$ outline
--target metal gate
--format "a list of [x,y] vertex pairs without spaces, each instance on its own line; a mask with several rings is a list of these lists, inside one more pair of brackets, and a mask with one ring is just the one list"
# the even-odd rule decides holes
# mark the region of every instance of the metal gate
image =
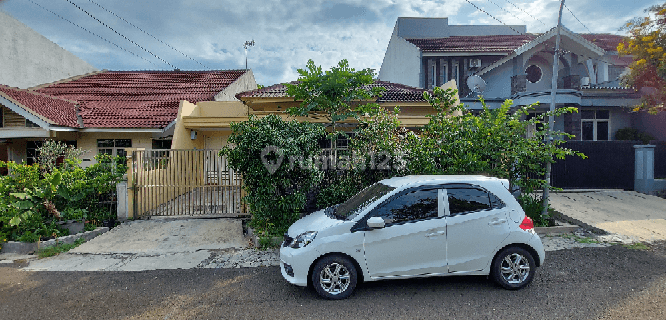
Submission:
[[133,191],[133,209],[134,217],[151,216],[179,216],[183,215],[236,217],[246,215],[245,207],[241,202],[243,192],[241,176],[233,171],[228,165],[226,158],[218,155],[219,150],[138,150],[131,153],[128,181]]

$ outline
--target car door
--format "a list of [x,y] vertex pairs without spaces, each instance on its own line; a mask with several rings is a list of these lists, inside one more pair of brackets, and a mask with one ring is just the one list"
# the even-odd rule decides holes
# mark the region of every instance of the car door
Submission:
[[383,217],[387,225],[383,228],[365,230],[364,247],[367,267],[369,275],[374,278],[392,276],[409,276],[432,273],[446,273],[446,218],[443,210],[441,193],[439,189],[431,187],[404,191],[389,199],[383,204],[372,210],[362,221],[375,216]]
[[449,272],[470,272],[482,270],[488,266],[500,244],[509,234],[508,218],[502,202],[495,196],[482,188],[470,186],[457,188],[447,188],[448,215],[447,220],[447,263]]

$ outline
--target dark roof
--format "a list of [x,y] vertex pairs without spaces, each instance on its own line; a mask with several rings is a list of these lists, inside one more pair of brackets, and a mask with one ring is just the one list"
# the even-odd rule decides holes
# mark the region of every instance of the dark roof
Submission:
[[163,128],[176,118],[180,101],[185,100],[194,103],[201,101],[213,100],[214,96],[236,80],[247,71],[234,69],[233,71],[106,71],[70,80],[33,88],[37,92],[54,97],[76,101],[80,108],[79,114],[83,121],[84,127],[104,128]]
[[538,35],[528,34],[522,35],[501,35],[479,36],[453,36],[444,38],[422,39],[405,39],[415,45],[424,52],[494,52],[509,53],[526,43],[536,38]]
[[[426,89],[415,88],[401,84],[393,83],[386,81],[376,80],[375,83],[367,86],[368,88],[373,87],[384,87],[386,90],[383,94],[376,102],[424,102],[423,93]],[[277,84],[272,86],[240,93],[235,96],[239,99],[246,98],[284,98],[288,97],[287,92],[287,87],[283,84]],[[296,84],[298,81],[294,81],[290,84]]]
[[77,120],[76,107],[76,103],[62,99],[60,99],[35,92],[27,90],[9,87],[4,85],[0,85],[0,93],[14,103],[27,109],[28,112],[36,113],[60,126],[75,127],[79,127]]
[[606,51],[610,51],[614,52],[617,51],[617,47],[619,43],[623,41],[624,37],[623,36],[608,34],[578,34],[587,40],[593,43],[601,48]]

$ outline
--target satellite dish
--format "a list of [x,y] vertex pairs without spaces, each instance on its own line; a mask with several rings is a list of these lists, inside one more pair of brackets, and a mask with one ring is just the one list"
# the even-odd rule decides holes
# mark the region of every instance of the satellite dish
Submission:
[[485,90],[486,86],[486,82],[479,76],[477,75],[473,75],[469,77],[468,77],[466,82],[468,87],[472,92],[481,93]]

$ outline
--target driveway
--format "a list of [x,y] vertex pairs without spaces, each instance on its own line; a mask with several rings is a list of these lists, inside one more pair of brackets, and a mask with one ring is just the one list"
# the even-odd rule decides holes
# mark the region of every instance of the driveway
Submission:
[[131,221],[124,223],[120,226],[85,243],[67,253],[50,258],[30,261],[25,270],[40,271],[132,271],[168,269],[215,268],[233,266],[257,266],[274,264],[269,253],[249,249],[247,239],[243,236],[242,223],[239,219],[158,219]]
[[550,203],[555,210],[570,218],[576,222],[612,233],[627,236],[636,240],[649,242],[659,240],[666,240],[666,199],[631,191],[607,190],[609,191],[570,192],[572,191],[560,192],[551,194]]

